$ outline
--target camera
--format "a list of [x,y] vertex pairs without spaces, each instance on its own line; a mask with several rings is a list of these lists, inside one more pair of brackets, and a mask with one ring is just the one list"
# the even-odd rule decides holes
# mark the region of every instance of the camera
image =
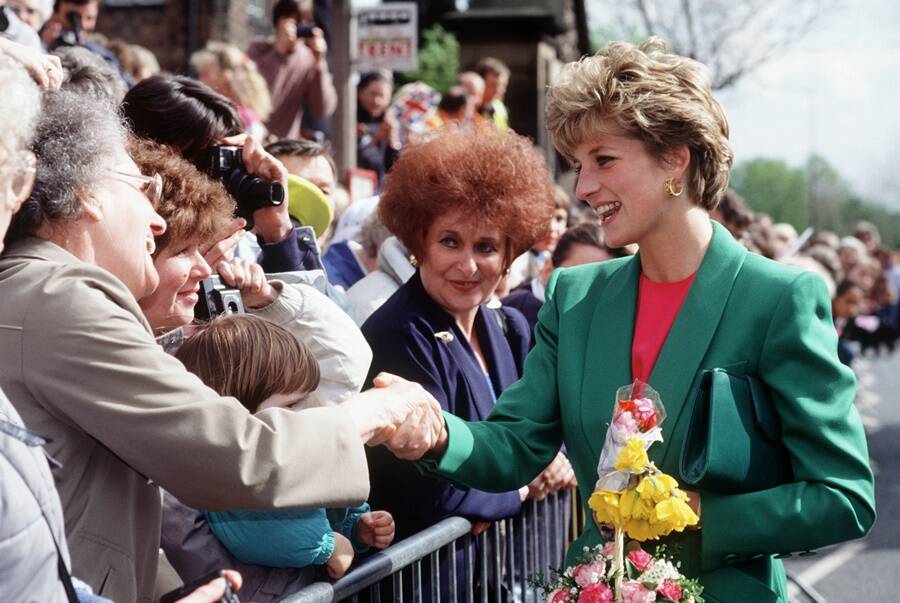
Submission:
[[175,603],[179,600],[186,597],[202,586],[217,578],[221,577],[225,578],[226,589],[223,595],[219,598],[217,603],[240,603],[240,600],[234,591],[229,580],[221,570],[216,570],[199,578],[184,586],[164,594],[160,599],[160,603]]
[[82,42],[82,30],[81,17],[79,13],[72,11],[66,14],[66,19],[69,24],[69,29],[62,31],[56,41],[52,45],[54,49],[63,46],[79,46]]
[[314,35],[314,25],[307,23],[299,23],[296,28],[296,34],[298,38],[312,38]]
[[263,180],[247,173],[242,158],[242,148],[234,146],[221,145],[212,147],[211,152],[209,174],[213,177],[221,180],[228,192],[235,198],[238,208],[237,215],[247,220],[247,230],[253,228],[253,214],[256,210],[271,206],[281,205],[285,200],[285,190],[281,183]]
[[218,275],[213,275],[200,282],[198,295],[199,300],[194,309],[195,318],[201,321],[207,322],[220,315],[227,314],[241,314],[245,312],[241,294],[238,289],[229,287],[223,283]]

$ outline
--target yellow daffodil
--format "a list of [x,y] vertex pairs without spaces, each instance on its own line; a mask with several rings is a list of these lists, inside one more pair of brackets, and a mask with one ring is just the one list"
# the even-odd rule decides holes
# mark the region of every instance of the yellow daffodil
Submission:
[[623,519],[627,521],[629,518],[649,520],[653,511],[654,505],[653,501],[642,498],[636,490],[632,489],[628,489],[620,496],[620,512]]
[[610,523],[616,526],[621,526],[622,520],[620,509],[620,498],[621,492],[606,490],[600,490],[593,493],[589,500],[589,506],[594,512],[595,520],[599,523]]
[[614,465],[615,469],[621,471],[626,471],[637,474],[645,471],[649,461],[644,442],[636,438],[629,438],[626,444],[621,451]]
[[678,485],[677,480],[666,474],[660,473],[655,475],[649,475],[641,479],[636,488],[636,490],[642,499],[648,499],[653,501],[653,503],[657,503],[670,497],[677,491]]
[[657,529],[649,521],[640,519],[629,519],[624,526],[624,531],[629,537],[639,541],[656,540],[660,535]]
[[654,510],[654,516],[650,521],[656,520],[656,522],[667,527],[670,531],[683,531],[687,526],[694,525],[700,521],[698,517],[684,500],[677,497],[672,497],[658,503]]

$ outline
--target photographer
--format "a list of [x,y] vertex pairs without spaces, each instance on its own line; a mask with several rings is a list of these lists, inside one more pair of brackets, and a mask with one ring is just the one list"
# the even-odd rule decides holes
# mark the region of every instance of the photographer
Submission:
[[[286,189],[287,173],[284,166],[243,133],[244,126],[232,102],[198,81],[184,77],[154,76],[141,82],[128,92],[123,101],[122,111],[136,135],[171,147],[203,172],[210,173],[223,145],[241,147],[241,156],[246,174],[268,181],[278,182]],[[241,214],[254,222],[253,229],[261,249],[259,261],[265,272],[284,272],[303,269],[303,257],[296,232],[290,220],[287,203],[259,208],[254,211],[245,205]],[[239,210],[244,200],[237,198]],[[215,258],[208,258],[210,264],[215,265]],[[219,249],[224,257],[227,250]],[[233,231],[239,231],[242,225]]]
[[121,601],[147,600],[153,596],[158,563],[161,486],[190,505],[209,509],[339,505],[361,503],[369,489],[363,443],[385,443],[405,457],[422,453],[417,441],[433,442],[441,422],[433,400],[419,386],[386,376],[377,383],[386,387],[362,393],[341,406],[292,412],[272,408],[251,416],[237,400],[219,397],[156,345],[136,300],[152,293],[160,280],[150,256],[166,225],[152,208],[161,188],[158,178],[143,177],[125,150],[125,132],[111,107],[63,90],[45,95],[33,148],[38,162],[35,189],[13,221],[0,262],[0,358],[15,360],[0,362],[0,384],[28,426],[48,438],[48,453],[67,467],[57,480],[74,571],[101,595]]
[[44,24],[40,31],[41,42],[48,51],[52,51],[61,46],[81,46],[98,55],[117,72],[124,82],[126,87],[130,87],[132,83],[130,76],[125,72],[115,55],[105,47],[90,40],[90,36],[95,30],[100,8],[100,0],[55,0],[53,10],[49,20]]
[[274,40],[258,41],[252,43],[247,50],[247,55],[256,65],[268,84],[272,102],[272,110],[266,123],[268,130],[279,138],[301,138],[301,122],[305,111],[317,118],[331,117],[337,107],[337,93],[326,61],[327,45],[323,30],[313,26],[313,0],[278,0],[273,7]]

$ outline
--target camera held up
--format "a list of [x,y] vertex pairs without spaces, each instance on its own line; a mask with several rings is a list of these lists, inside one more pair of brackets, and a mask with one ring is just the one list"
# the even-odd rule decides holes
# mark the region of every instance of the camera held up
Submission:
[[229,287],[223,283],[218,275],[213,275],[200,282],[199,300],[194,309],[195,318],[201,321],[207,322],[222,314],[238,314],[245,313],[242,297],[238,289]]
[[266,181],[247,173],[243,161],[241,147],[220,145],[212,148],[211,153],[209,173],[212,177],[221,180],[230,194],[235,198],[238,208],[237,214],[246,220],[248,230],[253,227],[253,213],[257,210],[267,207],[281,205],[285,200],[285,190],[281,183],[272,181]]

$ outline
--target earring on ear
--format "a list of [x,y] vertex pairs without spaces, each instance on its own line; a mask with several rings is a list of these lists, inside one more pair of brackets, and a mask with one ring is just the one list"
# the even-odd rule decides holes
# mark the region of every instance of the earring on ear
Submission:
[[670,197],[678,197],[683,193],[684,189],[683,183],[678,179],[673,178],[675,177],[670,177],[666,179],[664,186],[665,193]]
[[419,264],[418,260],[415,256],[415,255],[410,254],[408,262],[409,261],[410,265],[416,268],[420,265]]

